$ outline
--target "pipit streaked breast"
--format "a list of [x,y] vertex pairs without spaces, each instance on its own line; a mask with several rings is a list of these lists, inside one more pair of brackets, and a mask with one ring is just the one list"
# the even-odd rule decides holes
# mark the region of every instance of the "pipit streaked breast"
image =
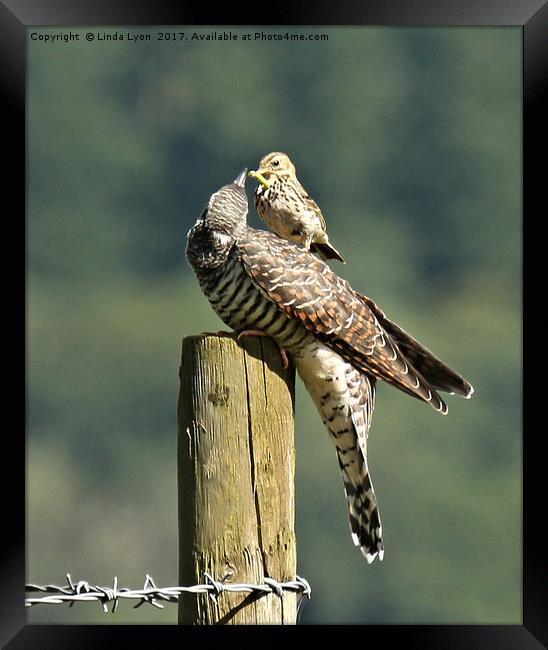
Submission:
[[326,230],[326,222],[318,205],[308,194],[297,178],[295,167],[287,155],[280,152],[272,152],[261,159],[258,170],[249,172],[259,183],[254,193],[255,204],[258,214],[273,232],[284,239],[304,245],[305,249],[318,254],[323,260],[336,259],[344,263],[342,256],[330,243]]

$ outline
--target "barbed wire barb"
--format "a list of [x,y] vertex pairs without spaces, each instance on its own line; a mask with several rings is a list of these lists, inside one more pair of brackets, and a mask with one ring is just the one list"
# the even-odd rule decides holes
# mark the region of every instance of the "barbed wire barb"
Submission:
[[146,603],[160,609],[165,607],[160,601],[177,603],[182,593],[208,594],[215,602],[223,592],[242,593],[255,593],[259,595],[275,594],[282,599],[285,591],[301,594],[300,608],[303,600],[311,598],[311,589],[307,580],[297,575],[293,581],[281,582],[268,577],[263,578],[263,584],[235,583],[225,582],[231,575],[227,574],[221,581],[214,579],[209,573],[204,573],[205,583],[189,586],[158,587],[153,579],[147,572],[142,589],[118,588],[118,577],[114,576],[111,587],[93,586],[85,580],[73,581],[70,573],[66,573],[67,586],[26,584],[25,593],[43,592],[49,595],[25,598],[25,606],[30,607],[40,604],[61,604],[68,603],[70,608],[77,602],[99,602],[104,613],[109,613],[109,604],[112,603],[110,613],[116,613],[120,599],[136,599],[135,609]]

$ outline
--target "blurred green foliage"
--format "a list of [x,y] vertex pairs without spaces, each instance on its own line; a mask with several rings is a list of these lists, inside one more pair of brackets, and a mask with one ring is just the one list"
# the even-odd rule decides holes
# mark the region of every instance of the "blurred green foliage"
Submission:
[[[313,599],[303,610],[304,623],[518,623],[521,619],[521,171],[521,29],[517,28],[325,28],[329,42],[85,42],[51,44],[29,41],[28,99],[28,581],[62,583],[65,572],[102,586],[118,574],[120,585],[137,586],[148,571],[160,585],[177,583],[176,460],[176,407],[181,337],[222,326],[204,299],[184,257],[186,234],[210,194],[270,150],[286,151],[294,160],[303,182],[325,211],[333,244],[344,254],[348,265],[333,267],[476,386],[472,401],[449,397],[450,415],[445,418],[388,386],[380,386],[370,440],[370,466],[382,516],[386,550],[385,561],[368,566],[350,541],[341,479],[330,440],[301,384],[297,395],[297,522],[300,573],[312,583]],[[121,604],[115,616],[106,619],[99,606],[37,607],[29,611],[30,622],[175,623],[176,607],[168,605],[164,611]],[[309,33],[311,29],[279,28],[271,31]],[[231,29],[239,34],[255,32],[253,28]],[[252,208],[251,224],[261,226]],[[154,35],[158,29],[131,30]]]

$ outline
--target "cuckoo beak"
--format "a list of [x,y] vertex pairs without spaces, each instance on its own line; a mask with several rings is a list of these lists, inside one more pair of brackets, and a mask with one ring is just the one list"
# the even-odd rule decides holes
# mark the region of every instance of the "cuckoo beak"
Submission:
[[234,184],[242,188],[245,188],[245,184],[247,176],[247,168],[244,168],[234,180]]

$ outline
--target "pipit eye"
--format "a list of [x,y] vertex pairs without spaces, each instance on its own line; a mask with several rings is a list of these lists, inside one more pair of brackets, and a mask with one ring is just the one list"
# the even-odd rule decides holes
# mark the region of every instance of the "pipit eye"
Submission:
[[279,160],[274,160],[272,164],[275,167],[279,166]]

